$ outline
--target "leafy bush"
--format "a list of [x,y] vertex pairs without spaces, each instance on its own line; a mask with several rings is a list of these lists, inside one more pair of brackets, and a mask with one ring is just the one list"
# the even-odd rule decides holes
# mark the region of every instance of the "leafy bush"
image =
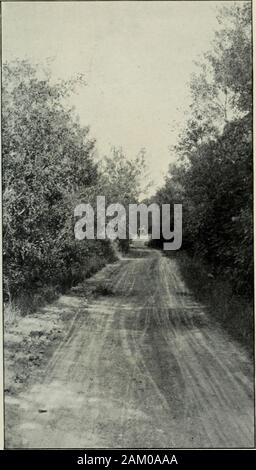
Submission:
[[153,200],[160,203],[183,203],[183,246],[192,256],[196,256],[208,263],[214,273],[228,278],[235,293],[251,299],[253,294],[253,234],[252,221],[253,199],[253,160],[252,137],[252,73],[251,8],[249,3],[229,7],[224,7],[219,16],[220,28],[215,36],[214,47],[206,54],[197,74],[192,77],[191,84],[192,101],[191,112],[175,150],[178,156],[178,162],[171,166],[164,187],[158,191]]
[[94,141],[88,138],[89,129],[81,126],[71,110],[66,106],[64,98],[73,91],[76,85],[81,83],[81,78],[68,82],[52,84],[49,75],[39,76],[43,73],[23,60],[3,65],[3,117],[2,121],[3,149],[3,231],[4,281],[5,299],[12,299],[29,292],[38,291],[48,285],[68,287],[102,266],[113,254],[109,241],[87,241],[79,242],[75,240],[73,229],[73,210],[82,190],[89,191],[98,184],[98,171],[93,159]]
[[228,333],[243,344],[253,356],[253,348],[254,344],[253,339],[254,326],[253,309],[253,303],[248,301],[248,299],[240,296],[234,295],[233,290],[232,281],[225,276],[218,275],[217,277],[212,276],[209,266],[196,256],[192,257],[183,251],[170,254],[168,256],[173,256],[177,259],[182,276],[185,280],[187,285],[191,290],[197,300],[207,307],[208,314],[218,321],[224,327]]

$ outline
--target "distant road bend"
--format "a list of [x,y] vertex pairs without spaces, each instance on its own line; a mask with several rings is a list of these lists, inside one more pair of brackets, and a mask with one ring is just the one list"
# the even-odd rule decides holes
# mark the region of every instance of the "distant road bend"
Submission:
[[[239,344],[231,340],[215,321],[208,316],[206,308],[196,302],[184,284],[175,259],[164,257],[160,252],[137,246],[132,249],[130,255],[119,263],[108,266],[96,276],[96,280],[108,282],[115,295],[102,295],[79,311],[68,334],[53,356],[47,370],[39,370],[38,378],[21,396],[19,419],[13,435],[14,446],[29,447],[71,448],[152,447],[252,447],[254,443],[254,425],[253,380],[246,353]],[[46,409],[46,413],[39,413],[38,409]]]

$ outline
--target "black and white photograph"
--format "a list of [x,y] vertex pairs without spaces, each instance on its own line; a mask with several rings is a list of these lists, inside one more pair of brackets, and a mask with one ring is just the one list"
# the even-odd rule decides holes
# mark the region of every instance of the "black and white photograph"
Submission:
[[[164,1],[1,1],[2,75],[1,82],[3,367],[3,446],[5,450],[94,449],[117,449],[168,449],[158,461],[122,456],[124,464],[179,464],[175,449],[253,449],[255,445],[254,265],[253,242],[253,5],[251,1],[170,0]],[[76,463],[112,466],[111,457],[96,461],[84,450]]]

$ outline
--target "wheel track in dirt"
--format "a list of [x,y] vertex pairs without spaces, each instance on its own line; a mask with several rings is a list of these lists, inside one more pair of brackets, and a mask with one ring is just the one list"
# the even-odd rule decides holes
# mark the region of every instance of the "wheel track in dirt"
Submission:
[[[78,297],[77,313],[65,337],[55,352],[47,367],[35,374],[26,390],[17,398],[19,405],[14,418],[12,435],[7,436],[7,447],[224,447],[248,447],[254,445],[253,414],[253,377],[252,368],[246,367],[247,355],[240,345],[229,338],[209,316],[206,308],[195,301],[182,280],[176,261],[172,258],[168,259],[156,251],[141,248],[133,251],[131,257],[120,261],[118,265],[108,267],[94,277],[108,284],[115,295],[98,297],[87,304]],[[46,409],[46,413],[40,414],[39,409]]]

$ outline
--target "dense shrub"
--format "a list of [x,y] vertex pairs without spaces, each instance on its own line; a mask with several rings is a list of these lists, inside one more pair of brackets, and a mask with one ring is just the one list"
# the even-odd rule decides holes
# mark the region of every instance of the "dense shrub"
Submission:
[[[96,195],[106,196],[106,206],[111,203],[121,203],[126,207],[131,202],[136,202],[141,189],[140,183],[145,166],[143,149],[134,160],[127,159],[122,150],[113,148],[110,155],[101,160],[101,164],[96,164],[94,159],[95,141],[89,138],[89,128],[81,126],[72,109],[67,104],[67,97],[83,84],[83,77],[78,77],[72,80],[53,83],[48,71],[44,72],[41,67],[36,67],[25,61],[17,61],[3,65],[3,117],[2,121],[3,157],[3,250],[4,272],[4,299],[10,301],[15,300],[23,311],[29,303],[34,306],[35,299],[51,300],[54,293],[70,287],[100,269],[107,262],[117,258],[112,243],[108,240],[76,240],[74,234],[74,208],[79,203],[90,203],[96,211]],[[126,252],[129,247],[129,241],[119,241],[119,248]]]
[[3,65],[3,106],[2,132],[3,146],[2,150],[3,162],[3,234],[4,284],[5,298],[16,297],[27,291],[37,290],[46,285],[68,286],[101,267],[113,254],[109,241],[87,241],[79,242],[75,240],[73,229],[73,210],[82,190],[89,191],[98,184],[98,171],[93,159],[94,143],[88,136],[89,130],[81,126],[71,110],[65,104],[64,99],[81,80],[52,84],[49,76],[43,74],[26,62],[19,61]]
[[212,50],[206,54],[197,74],[192,77],[191,86],[192,98],[191,113],[178,144],[174,149],[178,157],[177,164],[171,165],[164,187],[159,190],[153,199],[160,203],[183,203],[183,246],[191,255],[201,259],[208,264],[213,273],[228,277],[235,293],[252,298],[253,292],[253,232],[252,221],[253,197],[252,105],[252,52],[251,29],[251,8],[248,2],[223,8],[219,17],[220,27],[216,34]]

